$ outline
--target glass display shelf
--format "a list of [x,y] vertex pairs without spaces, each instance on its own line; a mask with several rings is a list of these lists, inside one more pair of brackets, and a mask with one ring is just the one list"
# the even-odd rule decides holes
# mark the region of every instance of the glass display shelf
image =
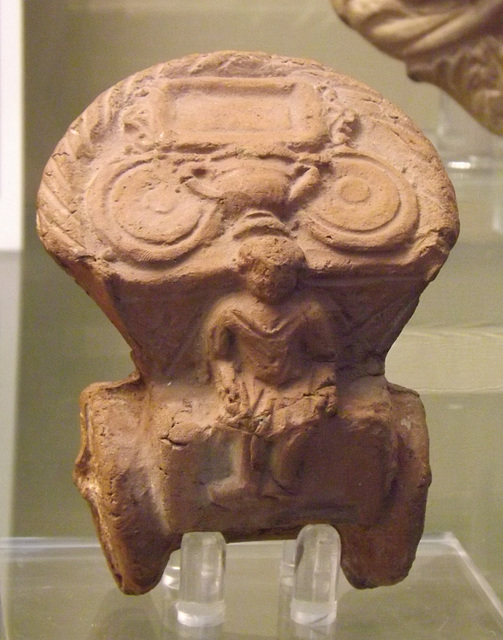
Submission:
[[290,620],[289,590],[279,579],[282,550],[282,541],[228,544],[225,589],[226,616],[223,625],[209,628],[184,627],[178,623],[175,609],[177,594],[167,578],[145,596],[124,596],[115,586],[97,542],[93,540],[46,538],[0,540],[1,619],[0,636],[2,640],[166,640],[181,638],[192,638],[216,640],[335,638],[339,640],[479,640],[503,638],[503,607],[454,536],[450,534],[424,537],[420,544],[416,561],[408,578],[397,586],[361,591],[352,589],[344,582],[340,584],[337,621],[331,626],[312,627],[295,624]]

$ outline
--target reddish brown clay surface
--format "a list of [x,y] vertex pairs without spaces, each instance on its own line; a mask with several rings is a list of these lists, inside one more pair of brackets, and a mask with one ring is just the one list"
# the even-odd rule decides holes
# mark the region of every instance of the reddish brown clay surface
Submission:
[[331,0],[336,11],[344,21],[383,51],[406,62],[408,75],[413,79],[433,83],[448,93],[485,127],[496,134],[503,135],[503,0]]
[[127,381],[94,384],[82,393],[82,447],[75,469],[75,483],[89,502],[108,561],[122,590],[137,594],[153,588],[185,531],[221,530],[229,541],[292,536],[306,523],[331,522],[342,536],[344,572],[358,588],[394,583],[408,574],[420,538],[429,481],[428,442],[423,409],[416,393],[388,383],[384,376],[385,355],[417,305],[420,293],[439,270],[457,236],[457,213],[452,187],[432,146],[403,113],[374,91],[315,63],[254,53],[224,52],[180,59],[137,73],[100,96],[71,126],[47,164],[39,194],[38,230],[45,247],[95,300],[130,344],[136,371]]

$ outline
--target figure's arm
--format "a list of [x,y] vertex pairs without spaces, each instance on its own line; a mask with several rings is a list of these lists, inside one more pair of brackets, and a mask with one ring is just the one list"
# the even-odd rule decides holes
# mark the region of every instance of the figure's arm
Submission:
[[234,382],[235,374],[233,365],[230,359],[231,334],[227,324],[225,312],[214,315],[211,319],[206,330],[205,353],[208,362],[210,371],[213,375],[218,390],[221,394],[230,388]]
[[305,329],[305,344],[306,352],[312,361],[315,371],[313,376],[314,384],[314,391],[319,398],[326,413],[330,415],[336,412],[338,400],[336,384],[336,357],[337,353],[335,334],[326,311],[318,303],[310,301],[306,315],[308,320]]
[[305,346],[308,356],[315,361],[326,362],[335,362],[337,353],[335,333],[333,329],[326,311],[317,302],[309,302],[305,313],[307,320],[305,328]]
[[232,347],[232,337],[231,322],[224,311],[213,318],[208,328],[206,342],[206,357],[218,392],[224,402],[226,412],[232,415],[239,415],[247,404],[247,395],[239,375],[236,369],[236,363],[233,358]]

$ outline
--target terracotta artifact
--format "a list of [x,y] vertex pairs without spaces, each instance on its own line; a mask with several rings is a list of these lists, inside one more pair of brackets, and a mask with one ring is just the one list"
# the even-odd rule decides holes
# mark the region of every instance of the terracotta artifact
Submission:
[[332,523],[342,536],[344,573],[357,588],[395,583],[408,573],[422,532],[426,495],[430,480],[427,433],[422,405],[416,393],[388,383],[384,376],[385,355],[416,307],[420,293],[441,267],[458,234],[454,192],[433,148],[404,114],[371,89],[312,62],[252,53],[226,52],[183,58],[137,73],[104,93],[73,123],[46,166],[39,194],[38,229],[45,247],[101,307],[130,345],[136,370],[126,381],[94,384],[82,393],[82,448],[76,464],[75,481],[89,503],[108,561],[122,591],[139,594],[153,588],[185,531],[220,530],[229,541],[294,536],[306,523]]
[[344,22],[359,32],[381,50],[406,62],[408,75],[415,80],[433,83],[448,93],[485,127],[496,134],[503,135],[503,0],[331,0],[335,9]]

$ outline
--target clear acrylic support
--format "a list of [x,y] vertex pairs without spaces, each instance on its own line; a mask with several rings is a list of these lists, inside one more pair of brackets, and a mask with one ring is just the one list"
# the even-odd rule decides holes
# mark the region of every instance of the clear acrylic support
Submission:
[[437,131],[432,137],[454,186],[462,220],[462,236],[474,244],[500,242],[503,234],[503,137],[490,133],[446,94],[442,94]]
[[493,134],[484,128],[452,99],[446,94],[442,93],[436,137],[436,141],[439,152],[448,170],[467,172],[479,172],[492,174],[494,170],[503,166],[503,137]]
[[322,626],[330,625],[335,621],[337,613],[337,603],[336,596],[338,579],[340,567],[340,556],[341,548],[339,536],[335,529],[329,525],[308,525],[302,529],[298,537],[296,546],[291,613],[292,620],[298,624]]
[[[304,626],[329,626],[335,621],[337,612],[337,588],[340,569],[340,539],[335,529],[328,525],[308,525],[302,529],[297,539],[284,541],[280,573],[280,583],[283,590],[285,604],[289,609],[291,620],[296,624]],[[179,591],[176,607],[178,623],[188,627],[201,628],[213,627],[223,624],[225,614],[224,581],[226,549],[223,535],[213,532],[194,532],[183,535],[179,564],[170,562],[162,582],[170,589]]]
[[221,533],[213,532],[192,532],[184,535],[182,539],[180,567],[179,596],[177,607],[177,614],[178,622],[189,627],[208,627],[217,626],[223,623],[225,614],[224,591],[224,579],[226,550],[225,541]]

